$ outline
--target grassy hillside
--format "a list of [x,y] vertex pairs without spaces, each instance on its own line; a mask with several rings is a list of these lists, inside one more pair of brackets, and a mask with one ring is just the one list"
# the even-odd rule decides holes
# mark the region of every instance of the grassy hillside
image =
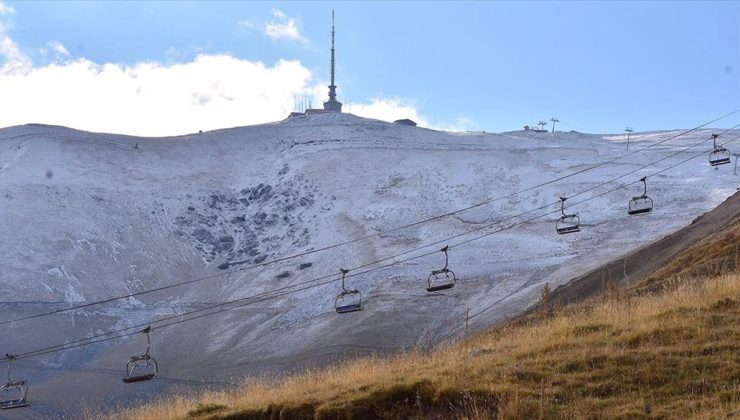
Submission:
[[658,291],[666,281],[678,277],[700,277],[705,278],[736,271],[740,262],[740,192],[737,192],[711,211],[698,217],[688,226],[573,279],[566,285],[559,287],[552,292],[552,301],[565,303],[578,302],[603,292],[610,281],[625,281],[638,285],[637,289],[643,291]]
[[732,413],[740,416],[740,276],[731,273],[705,281],[672,279],[664,291],[636,296],[614,287],[597,301],[543,313],[489,331],[462,343],[442,347],[428,354],[414,352],[390,358],[365,358],[322,371],[309,372],[274,381],[250,382],[237,392],[208,394],[195,399],[177,397],[149,406],[118,413],[136,419],[183,418],[249,419],[254,418],[492,418],[559,418],[563,417],[650,418],[723,418]]
[[728,226],[721,232],[696,244],[687,250],[681,253],[669,263],[659,269],[639,284],[638,289],[654,290],[656,286],[660,287],[666,279],[681,277],[714,276],[740,270],[740,220],[736,220],[733,224]]
[[374,357],[348,361],[328,369],[303,373],[280,379],[251,381],[237,391],[170,398],[148,406],[123,411],[114,416],[141,419],[260,419],[305,418],[333,419],[408,418],[510,419],[525,418],[721,418],[740,416],[740,245],[740,219],[733,214],[729,222],[715,223],[712,232],[671,255],[656,271],[630,286],[608,282],[602,293],[583,302],[566,306],[552,305],[552,294],[545,293],[538,312],[524,316],[459,343],[444,345],[431,352],[413,352],[392,357]]

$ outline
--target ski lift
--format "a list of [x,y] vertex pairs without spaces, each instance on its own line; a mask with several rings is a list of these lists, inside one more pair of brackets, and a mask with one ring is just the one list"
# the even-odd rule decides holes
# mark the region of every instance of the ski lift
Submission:
[[709,158],[709,162],[711,166],[717,166],[732,163],[730,158],[731,154],[729,150],[721,146],[717,146],[716,141],[718,134],[712,134],[714,150],[710,153]]
[[[453,288],[456,282],[456,278],[454,272],[448,269],[448,251],[449,245],[439,250],[445,254],[445,264],[443,268],[439,270],[433,270],[428,278],[428,286],[426,290],[429,292],[434,292]],[[444,277],[440,278],[440,274],[444,274]]]
[[560,197],[561,203],[561,209],[562,217],[559,218],[556,223],[556,233],[561,234],[575,233],[580,231],[580,223],[579,218],[577,214],[573,214],[567,215],[564,211],[564,203],[567,199],[563,197]]
[[635,197],[631,199],[628,205],[628,214],[631,215],[647,214],[652,212],[653,206],[653,200],[647,196],[646,191],[646,177],[644,177],[639,180],[643,183],[644,189],[643,195]]
[[7,381],[4,385],[0,386],[0,410],[12,409],[25,407],[29,405],[26,399],[27,398],[28,388],[27,381],[23,380],[15,381],[11,379],[11,364],[16,359],[16,355],[12,354],[6,354],[6,358],[8,366],[7,373]]
[[342,274],[342,291],[335,299],[335,311],[340,314],[353,312],[362,310],[362,294],[357,290],[347,289],[345,285],[345,276],[350,270],[341,268],[340,270]]
[[131,356],[126,365],[126,376],[121,380],[125,383],[134,383],[152,380],[156,380],[158,375],[158,368],[156,360],[149,355],[150,345],[150,333],[152,329],[149,326],[140,332],[146,334],[147,342],[146,352],[144,354],[140,355]]

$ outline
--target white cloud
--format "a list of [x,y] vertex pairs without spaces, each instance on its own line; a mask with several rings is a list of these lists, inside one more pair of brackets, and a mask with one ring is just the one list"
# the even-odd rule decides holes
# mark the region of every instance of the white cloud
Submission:
[[70,56],[69,52],[63,44],[58,41],[52,41],[48,43],[48,45],[52,52],[53,52],[58,55],[63,56]]
[[6,5],[2,2],[0,2],[0,15],[10,15],[15,13],[15,9],[13,7]]
[[273,40],[284,40],[295,41],[305,45],[309,43],[307,38],[301,34],[299,24],[297,19],[289,17],[282,10],[276,9],[272,11],[274,19],[268,22],[262,23],[258,23],[251,21],[245,21],[241,22],[242,26],[248,29],[261,31],[264,35]]
[[51,57],[53,59],[57,61],[61,61],[70,56],[70,53],[64,45],[57,41],[52,41],[47,43],[45,47],[39,48],[39,52],[43,58]]
[[[17,73],[23,73],[31,70],[32,64],[31,59],[21,51],[17,44],[7,35],[6,30],[8,26],[7,22],[0,21],[0,74]],[[6,12],[0,14],[1,15],[14,13],[13,9],[0,3],[0,11],[6,10]]]
[[[311,77],[310,71],[297,61],[280,61],[270,67],[262,63],[238,59],[228,55],[199,55],[187,63],[141,63],[128,66],[108,63],[98,64],[83,58],[68,61],[70,53],[62,43],[53,40],[40,49],[42,55],[53,54],[53,63],[36,66],[6,32],[12,22],[0,20],[0,110],[0,127],[36,122],[62,125],[85,130],[142,135],[170,135],[280,120],[292,109],[294,97],[306,91]],[[0,3],[0,11],[4,16],[13,13],[12,9]]]
[[0,72],[0,101],[14,106],[3,106],[4,112],[0,116],[0,127],[34,122],[63,125],[86,130],[142,135],[170,135],[280,120],[292,110],[293,98],[306,90],[311,77],[310,71],[296,61],[280,61],[271,67],[226,55],[199,55],[191,62],[179,64],[142,63],[132,66],[109,64],[99,65],[85,59],[33,68],[26,72]]
[[[343,112],[349,113],[359,116],[389,122],[401,119],[412,119],[418,126],[436,130],[456,132],[473,131],[479,130],[478,124],[473,120],[464,116],[458,117],[454,124],[440,124],[434,123],[420,113],[412,101],[396,97],[376,97],[369,101],[360,103],[348,101],[343,103]],[[323,103],[327,98],[327,81],[319,81],[306,90],[303,97],[309,99],[313,108],[322,108]],[[339,97],[340,103],[343,99],[340,93]],[[299,104],[302,98],[298,98]]]
[[429,124],[427,120],[419,115],[415,107],[397,98],[376,98],[366,104],[362,103],[358,104],[354,103],[345,104],[343,110],[359,116],[391,122],[400,119],[408,118],[414,121],[420,126],[427,127]]
[[[299,62],[282,60],[272,66],[227,55],[201,54],[186,62],[152,62],[124,65],[109,63],[98,64],[84,58],[71,59],[67,47],[54,40],[41,49],[43,54],[54,54],[54,61],[37,66],[6,33],[7,22],[0,21],[0,109],[0,127],[32,123],[56,124],[84,130],[150,136],[173,135],[281,120],[293,109],[296,98],[313,97],[313,107],[320,108],[327,95],[326,81],[316,82],[310,71]],[[388,121],[409,118],[426,127],[448,129],[457,127],[433,127],[409,102],[396,98],[377,98],[367,103],[346,103],[344,110],[360,116]],[[291,20],[282,11],[276,10],[272,12],[277,19]]]
[[249,20],[244,20],[240,22],[239,21],[239,25],[246,29],[251,30],[261,30],[262,26],[264,25],[257,22]]
[[458,116],[453,124],[436,124],[429,127],[436,130],[445,131],[455,132],[476,131],[480,131],[481,129],[478,123],[472,119],[464,116]]
[[400,119],[410,119],[417,123],[418,126],[442,131],[460,132],[469,131],[476,131],[480,129],[478,125],[474,120],[463,116],[457,117],[455,123],[451,124],[439,124],[431,123],[429,119],[420,114],[414,105],[399,98],[376,98],[367,103],[350,103],[344,104],[343,111],[351,113],[360,116],[390,122]]
[[265,29],[265,35],[272,39],[287,39],[302,42],[307,41],[300,35],[295,20],[291,20],[285,23],[279,23],[271,22],[266,24]]

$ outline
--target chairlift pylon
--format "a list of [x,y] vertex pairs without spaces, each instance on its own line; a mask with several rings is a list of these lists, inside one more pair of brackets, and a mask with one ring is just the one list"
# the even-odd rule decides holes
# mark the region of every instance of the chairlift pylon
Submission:
[[340,270],[342,274],[341,283],[342,291],[335,299],[335,311],[340,314],[354,312],[362,310],[362,295],[358,290],[350,289],[346,289],[345,280],[346,274],[351,270],[342,268]]
[[713,140],[713,145],[714,149],[709,155],[709,162],[711,166],[717,166],[731,163],[731,152],[723,146],[717,146],[716,141],[719,135],[717,134],[712,134]]
[[653,206],[653,199],[647,196],[646,177],[644,177],[639,180],[643,183],[644,190],[642,195],[640,196],[633,197],[628,204],[628,214],[633,215],[648,214],[652,212]]
[[[448,269],[448,252],[449,246],[446,246],[439,251],[445,253],[445,264],[443,268],[439,270],[433,270],[428,277],[428,286],[426,290],[429,292],[434,292],[453,288],[456,283],[456,277],[453,271]],[[440,278],[443,273],[444,277]]]
[[131,356],[126,365],[126,376],[121,380],[126,384],[154,380],[156,380],[158,376],[158,367],[156,359],[155,359],[149,355],[151,341],[150,340],[150,333],[152,329],[150,325],[140,332],[146,334],[147,342],[146,350],[144,354]]
[[559,234],[564,234],[575,233],[580,231],[580,222],[579,218],[577,214],[565,214],[564,209],[564,204],[567,198],[563,197],[560,197],[561,203],[561,210],[562,216],[557,220],[556,225],[556,232]]
[[28,387],[27,381],[23,380],[13,380],[11,376],[11,364],[16,358],[16,354],[6,354],[5,358],[7,361],[8,366],[7,371],[7,382],[0,387],[0,409],[5,410],[26,407],[30,405],[27,401]]

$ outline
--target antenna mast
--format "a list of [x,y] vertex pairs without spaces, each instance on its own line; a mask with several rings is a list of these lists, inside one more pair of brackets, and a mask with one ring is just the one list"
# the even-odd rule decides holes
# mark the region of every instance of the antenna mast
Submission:
[[335,73],[335,21],[334,12],[332,9],[331,47],[331,55],[330,78],[331,83],[329,86],[329,97],[328,101],[324,103],[324,110],[328,112],[341,112],[341,103],[337,101],[336,96]]
[[330,100],[335,99],[335,93],[333,88],[335,88],[335,23],[334,10],[332,10],[332,27],[331,34],[332,38],[331,51],[331,84],[330,88],[332,88],[330,92]]

